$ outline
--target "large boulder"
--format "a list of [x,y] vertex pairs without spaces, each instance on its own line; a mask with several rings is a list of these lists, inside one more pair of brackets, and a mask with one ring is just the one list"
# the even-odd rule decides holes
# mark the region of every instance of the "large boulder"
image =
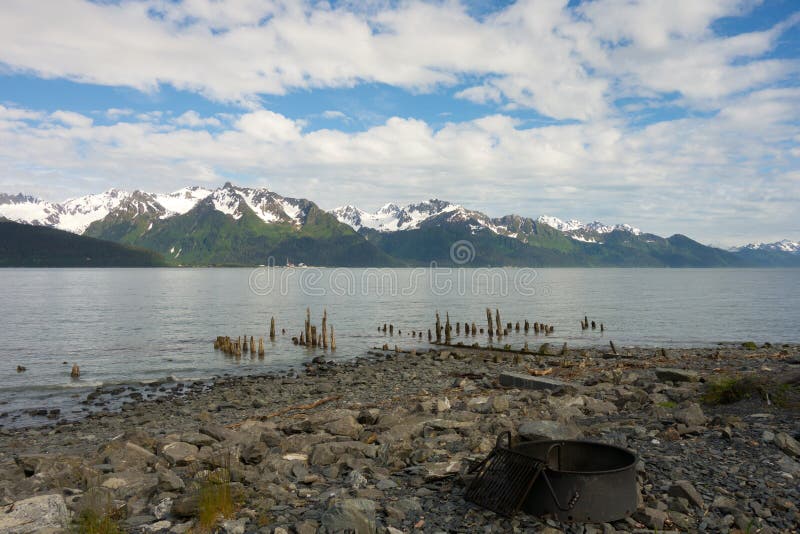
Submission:
[[184,442],[172,442],[163,446],[160,453],[173,465],[184,466],[196,460],[199,449],[194,445]]
[[699,381],[699,375],[696,371],[670,368],[656,368],[655,370],[656,378],[661,381],[680,382],[695,382]]
[[18,534],[36,533],[49,530],[61,530],[68,526],[70,517],[64,497],[58,494],[42,495],[15,502],[10,511],[0,514],[0,532]]
[[541,420],[537,421],[526,421],[521,424],[518,429],[518,433],[523,439],[531,441],[550,440],[570,440],[582,437],[582,433],[578,427],[574,424],[555,421]]
[[674,411],[674,416],[677,421],[685,424],[690,427],[706,425],[707,419],[700,406],[696,403],[691,403],[685,407]]

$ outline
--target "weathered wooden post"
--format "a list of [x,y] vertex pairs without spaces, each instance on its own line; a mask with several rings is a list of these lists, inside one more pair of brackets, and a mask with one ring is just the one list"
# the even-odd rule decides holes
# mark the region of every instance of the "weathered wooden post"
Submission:
[[80,369],[77,363],[74,363],[71,370],[70,376],[73,378],[79,378],[80,376]]
[[613,354],[617,355],[617,351],[612,340],[609,341],[611,349]]
[[248,350],[248,346],[247,337],[246,335],[244,336],[243,351],[247,352],[246,351]]
[[591,322],[591,329],[594,330],[596,329],[596,323],[593,319]]
[[428,342],[430,343],[432,340],[432,334],[430,329],[429,328],[427,332]]
[[450,346],[451,342],[451,326],[449,318],[449,312],[446,312],[445,334],[445,344]]
[[476,335],[477,331],[476,324],[473,322],[471,325],[471,335],[474,337]]
[[326,308],[323,313],[322,324],[322,348],[328,348],[327,333],[327,313]]
[[602,322],[600,325],[600,329],[601,333],[604,332],[604,326]]
[[299,344],[305,347],[306,343],[304,335],[304,331],[301,331],[299,340]]
[[389,335],[392,336],[393,336],[394,327],[391,323],[389,326]]
[[518,332],[520,331],[520,324],[518,320],[515,325],[515,331]]
[[251,354],[255,354],[256,352],[256,347],[254,342],[254,338],[251,334],[250,341],[250,350]]
[[529,332],[530,328],[530,324],[528,320],[526,319],[524,322],[524,333],[526,334]]
[[305,339],[308,344],[311,344],[311,329],[310,312],[310,308],[307,307],[307,311],[305,325]]
[[456,321],[456,335],[460,335],[460,322]]
[[496,329],[497,337],[500,338],[502,334],[502,325],[499,312],[499,308],[496,308]]
[[336,344],[334,328],[335,327],[331,326],[330,341],[331,341],[330,345],[331,351],[335,351],[336,349]]
[[264,347],[263,338],[259,337],[258,356],[260,357],[264,357],[265,353]]
[[269,336],[270,340],[274,341],[276,336],[275,329],[275,320],[274,316],[272,317],[271,318],[270,325],[270,329]]
[[560,352],[561,357],[562,356],[566,355],[567,351],[567,342],[564,342],[564,343]]
[[540,331],[540,327],[538,322],[535,322],[534,325],[534,331],[536,335],[538,335]]
[[315,348],[318,344],[318,340],[317,335],[316,326],[312,325],[311,328],[311,346]]
[[486,308],[487,321],[488,329],[488,335],[490,339],[493,335],[493,330],[494,332],[492,316],[490,308]]
[[442,331],[439,312],[437,310],[436,315],[436,322],[435,326],[436,332],[436,343],[439,344],[441,343],[441,329]]

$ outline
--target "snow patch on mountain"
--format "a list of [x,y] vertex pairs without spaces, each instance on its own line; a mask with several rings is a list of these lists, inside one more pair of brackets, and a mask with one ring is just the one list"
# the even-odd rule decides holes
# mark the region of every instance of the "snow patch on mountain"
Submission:
[[[556,217],[544,215],[538,218],[537,222],[547,225],[558,230],[569,234],[575,232],[589,232],[597,234],[606,234],[616,230],[631,233],[638,236],[642,233],[640,229],[627,224],[608,225],[599,221],[594,221],[587,224],[575,219],[564,221]],[[582,241],[592,242],[585,239],[579,239]]]
[[231,188],[224,187],[213,192],[209,197],[211,202],[216,210],[222,213],[230,216],[236,220],[240,219],[243,215],[240,204],[246,200]]
[[202,187],[194,186],[180,189],[174,192],[166,194],[157,194],[153,195],[156,201],[166,210],[165,214],[160,218],[168,218],[177,215],[181,215],[186,213],[196,206],[201,201],[208,197],[213,191]]
[[771,243],[752,243],[731,249],[732,251],[751,250],[758,250],[778,252],[785,252],[795,254],[800,254],[800,241],[793,241],[786,239]]
[[414,229],[419,228],[420,224],[432,218],[445,213],[457,214],[466,211],[460,206],[436,199],[406,205],[402,207],[393,203],[386,204],[373,213],[369,213],[354,206],[349,205],[336,208],[330,212],[341,222],[350,226],[356,231],[362,228],[369,228],[382,232],[389,232]]

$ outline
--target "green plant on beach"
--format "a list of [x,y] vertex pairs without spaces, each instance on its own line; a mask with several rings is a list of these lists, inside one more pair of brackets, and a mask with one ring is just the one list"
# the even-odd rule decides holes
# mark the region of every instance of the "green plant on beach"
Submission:
[[221,466],[212,471],[196,470],[194,487],[197,497],[197,522],[195,532],[213,532],[220,521],[234,516],[238,508],[236,495],[232,486],[230,469],[231,461],[230,454],[225,454],[217,464]]
[[110,495],[104,492],[102,487],[93,486],[86,491],[80,504],[80,510],[74,518],[71,531],[77,534],[121,534],[123,531],[118,522],[120,518],[120,511],[113,509]]
[[677,407],[677,403],[673,401],[666,401],[658,403],[658,406],[668,409],[673,409]]

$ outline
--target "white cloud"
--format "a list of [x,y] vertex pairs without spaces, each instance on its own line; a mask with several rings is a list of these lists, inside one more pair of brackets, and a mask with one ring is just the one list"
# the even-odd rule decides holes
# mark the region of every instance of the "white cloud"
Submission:
[[176,118],[174,122],[178,125],[190,127],[204,127],[208,126],[217,127],[221,125],[220,120],[215,117],[201,117],[195,110],[189,110]]
[[609,115],[611,102],[619,93],[639,95],[678,92],[697,106],[719,105],[719,99],[768,84],[798,71],[795,61],[762,58],[793,21],[786,21],[772,29],[729,37],[716,35],[710,25],[719,17],[745,15],[756,0],[597,0],[569,8],[567,0],[521,0],[478,21],[468,15],[466,6],[456,2],[374,2],[356,8],[357,2],[332,7],[325,2],[269,0],[188,0],[180,3],[151,0],[96,3],[80,0],[59,0],[43,11],[35,1],[5,0],[0,21],[0,60],[8,68],[53,77],[153,91],[162,83],[200,93],[212,99],[240,102],[255,110],[261,94],[283,94],[289,90],[353,86],[363,82],[379,82],[420,91],[457,84],[467,76],[487,78],[457,95],[473,101],[532,108],[549,117],[588,120]]
[[343,120],[348,118],[346,114],[341,111],[335,110],[325,110],[322,114],[322,118],[330,119]]
[[54,112],[49,116],[53,119],[69,126],[76,127],[88,127],[93,124],[93,120],[86,116],[75,112],[59,110],[59,111]]

